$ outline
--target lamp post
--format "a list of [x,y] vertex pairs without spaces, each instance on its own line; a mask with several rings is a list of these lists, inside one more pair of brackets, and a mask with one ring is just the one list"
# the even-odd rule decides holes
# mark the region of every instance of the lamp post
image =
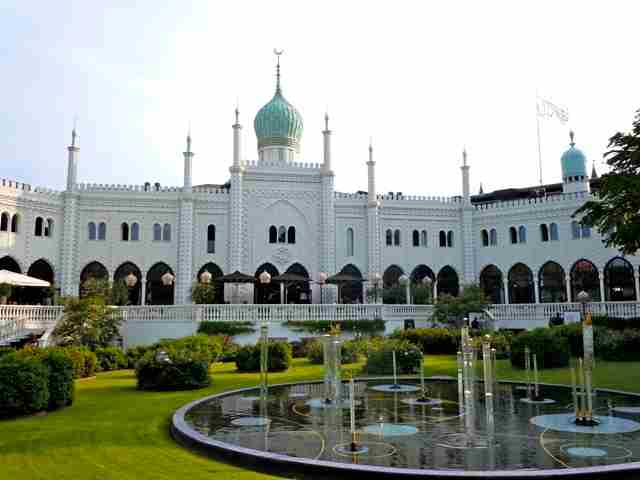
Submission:
[[201,283],[205,284],[209,284],[210,283],[212,278],[212,274],[209,271],[205,270],[200,275],[200,279]]
[[374,288],[374,303],[378,305],[378,295],[379,281],[380,283],[382,277],[379,273],[375,272],[370,275],[370,280],[372,284],[373,282]]
[[267,285],[269,285],[271,281],[271,276],[267,271],[263,271],[259,276],[259,282],[260,282],[262,286],[261,290],[261,294],[260,296],[262,297],[260,303],[265,303],[264,300],[265,289]]
[[407,305],[410,304],[410,284],[409,277],[405,274],[404,274],[399,277],[399,282],[404,288],[405,286],[405,298],[406,296],[405,302]]
[[322,304],[324,303],[323,294],[324,286],[329,275],[325,272],[321,272],[319,273],[318,274],[318,282],[320,290],[320,303]]

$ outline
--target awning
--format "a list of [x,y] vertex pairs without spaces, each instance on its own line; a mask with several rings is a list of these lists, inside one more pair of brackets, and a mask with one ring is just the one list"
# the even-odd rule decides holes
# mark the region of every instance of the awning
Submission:
[[364,279],[356,277],[349,275],[339,273],[335,275],[331,276],[326,279],[326,283],[334,284],[337,283],[354,283],[363,282]]
[[236,270],[235,272],[229,274],[214,278],[214,281],[218,282],[227,283],[254,283],[258,280],[254,277],[240,272]]
[[306,283],[310,282],[310,279],[301,275],[296,274],[292,273],[285,273],[271,278],[271,281],[287,283]]
[[5,283],[13,286],[28,287],[49,287],[51,284],[47,281],[39,279],[29,276],[12,272],[8,270],[0,270],[0,284]]

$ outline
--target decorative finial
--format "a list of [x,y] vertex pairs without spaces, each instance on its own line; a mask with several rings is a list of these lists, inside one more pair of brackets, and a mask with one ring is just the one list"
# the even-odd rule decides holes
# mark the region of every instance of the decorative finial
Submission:
[[483,189],[483,185],[481,181],[479,189],[479,194],[483,194],[484,193]]
[[325,120],[325,131],[329,131],[329,127],[328,126],[329,118],[328,113],[326,110],[324,118]]
[[77,116],[74,116],[73,126],[72,133],[72,142],[71,146],[76,146],[77,132],[76,133],[77,120]]
[[276,93],[281,93],[280,82],[280,57],[284,51],[285,50],[278,50],[274,48],[273,53],[276,55],[277,59],[277,76]]
[[574,133],[572,129],[569,133],[570,139],[570,146],[573,147],[575,146],[574,135]]
[[188,124],[188,130],[186,140],[187,147],[186,150],[187,153],[191,153],[191,121],[189,121]]
[[598,177],[598,175],[595,166],[595,160],[593,160],[592,165],[591,179],[597,179]]
[[467,154],[466,147],[467,146],[463,147],[463,153],[462,151],[463,161],[463,166],[467,166]]
[[236,106],[235,111],[235,122],[237,126],[239,123],[239,108],[240,107]]
[[369,152],[372,152],[373,148],[372,143],[372,138],[370,135],[369,142]]

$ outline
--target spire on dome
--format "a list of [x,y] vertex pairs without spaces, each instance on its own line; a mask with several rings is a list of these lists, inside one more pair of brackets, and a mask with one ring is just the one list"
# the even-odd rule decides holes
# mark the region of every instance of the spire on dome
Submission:
[[71,145],[72,147],[76,147],[77,146],[76,143],[78,136],[76,131],[77,121],[77,117],[78,116],[74,117],[72,132],[72,140]]
[[594,180],[599,178],[597,173],[596,170],[595,165],[595,161],[593,161],[592,166],[591,179]]
[[570,139],[570,146],[573,147],[575,146],[574,135],[574,133],[572,129],[569,133]]
[[325,112],[324,121],[325,119],[325,131],[329,131],[329,125],[328,127],[329,119],[328,112]]
[[480,181],[479,193],[480,195],[484,194],[483,187],[482,181],[481,183]]
[[278,50],[274,48],[274,50],[273,51],[277,58],[276,79],[277,80],[276,85],[276,94],[281,94],[280,77],[280,57],[284,51],[285,50]]
[[467,166],[467,154],[466,147],[463,147],[462,158],[463,156],[463,166]]

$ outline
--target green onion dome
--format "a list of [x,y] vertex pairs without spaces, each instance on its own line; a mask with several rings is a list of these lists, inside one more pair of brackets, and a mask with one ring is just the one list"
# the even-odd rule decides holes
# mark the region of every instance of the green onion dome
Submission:
[[255,118],[254,123],[254,127],[258,142],[258,149],[270,146],[282,146],[292,148],[298,152],[303,131],[303,122],[302,117],[295,107],[288,102],[284,97],[281,90],[278,70],[278,77],[276,91],[272,99],[260,109]]
[[571,140],[569,149],[563,153],[561,159],[562,175],[563,179],[571,177],[586,177],[586,157],[583,152],[575,147],[574,136],[573,132],[570,132],[570,136]]

